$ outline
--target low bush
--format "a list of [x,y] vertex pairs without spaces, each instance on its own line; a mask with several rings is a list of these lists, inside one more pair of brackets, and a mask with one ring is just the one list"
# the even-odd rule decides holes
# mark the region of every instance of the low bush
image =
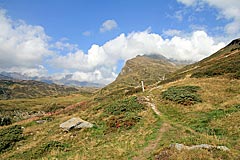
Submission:
[[12,148],[15,144],[17,142],[23,140],[23,136],[22,134],[23,132],[21,126],[16,125],[5,129],[0,130],[0,138],[1,136],[0,145],[0,153],[1,153],[7,150]]
[[131,97],[123,100],[119,100],[106,107],[105,108],[105,112],[108,114],[114,115],[118,115],[131,112],[133,113],[138,112],[144,109],[144,106],[141,104],[137,102],[137,97]]
[[175,102],[179,104],[186,105],[192,105],[196,103],[202,102],[201,98],[200,97],[197,93],[197,91],[201,88],[197,86],[175,86],[168,88],[166,91],[162,92],[162,97],[167,100],[169,100]]
[[137,97],[131,97],[126,99],[116,101],[109,105],[110,106],[105,106],[104,110],[104,114],[109,117],[107,121],[108,131],[106,132],[116,131],[114,130],[121,129],[130,129],[137,123],[141,120],[141,117],[137,114],[145,109],[144,105],[140,104],[137,100]]
[[12,124],[12,122],[11,118],[7,117],[0,117],[0,126],[8,125]]

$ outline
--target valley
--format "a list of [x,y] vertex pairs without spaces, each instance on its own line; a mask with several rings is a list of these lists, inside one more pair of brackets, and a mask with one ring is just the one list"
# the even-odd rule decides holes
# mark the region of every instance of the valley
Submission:
[[[17,81],[9,79],[1,80],[1,87],[0,114],[1,118],[8,117],[12,120],[10,124],[0,126],[0,159],[79,159],[84,160],[107,159],[120,160],[131,159],[135,160],[142,159],[166,160],[171,159],[240,159],[240,153],[240,65],[239,39],[233,41],[224,48],[199,62],[186,66],[175,64],[164,57],[148,56],[139,56],[127,61],[121,72],[114,82],[100,89],[83,89],[54,85],[48,85],[42,82],[30,81]],[[74,117],[78,117],[93,124],[92,128],[73,129],[68,131],[63,130],[59,125]],[[205,147],[194,149],[188,149],[196,145],[201,145]],[[145,85],[145,91],[142,93],[141,80]],[[186,146],[181,148],[175,146]]]

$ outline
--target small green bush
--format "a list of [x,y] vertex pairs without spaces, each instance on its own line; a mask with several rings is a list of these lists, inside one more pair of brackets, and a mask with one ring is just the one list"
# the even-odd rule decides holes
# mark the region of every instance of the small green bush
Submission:
[[137,102],[137,97],[131,97],[123,100],[119,100],[106,107],[105,108],[105,112],[108,114],[115,115],[119,115],[125,113],[134,112],[132,113],[137,112],[138,112],[144,109],[144,106],[141,104]]
[[137,123],[141,120],[141,117],[137,114],[146,108],[141,104],[137,101],[137,97],[131,97],[125,99],[116,101],[109,105],[104,108],[104,115],[108,116],[109,117],[107,121],[108,130],[105,132],[110,132],[115,131],[119,129],[130,129]]
[[21,126],[16,125],[5,129],[0,130],[0,139],[1,137],[0,144],[0,153],[1,153],[7,150],[12,148],[15,144],[17,142],[23,140],[23,136],[22,134],[23,132]]
[[201,98],[200,97],[196,92],[201,88],[197,86],[175,86],[168,88],[166,91],[162,92],[162,97],[167,100],[173,101],[179,104],[186,105],[192,105],[196,103],[202,102]]

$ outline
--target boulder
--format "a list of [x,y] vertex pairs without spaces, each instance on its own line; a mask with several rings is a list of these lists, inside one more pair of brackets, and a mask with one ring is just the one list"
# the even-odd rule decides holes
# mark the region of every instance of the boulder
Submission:
[[230,151],[228,150],[230,149],[225,146],[215,146],[207,144],[203,144],[190,146],[187,146],[183,144],[174,143],[176,144],[172,144],[171,143],[170,148],[174,148],[180,151],[185,149],[186,150],[201,149],[205,149],[209,150],[216,149],[224,151]]
[[68,131],[72,129],[76,129],[87,128],[92,128],[93,126],[93,124],[89,122],[85,121],[80,118],[74,118],[76,117],[72,118],[65,122],[61,124],[60,125],[61,128]]

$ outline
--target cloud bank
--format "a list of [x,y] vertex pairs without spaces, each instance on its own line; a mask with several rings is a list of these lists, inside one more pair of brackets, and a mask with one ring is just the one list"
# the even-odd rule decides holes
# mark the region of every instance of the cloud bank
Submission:
[[81,72],[76,72],[76,79],[82,80],[86,80],[86,73],[91,76],[87,78],[93,81],[97,79],[106,84],[110,82],[115,79],[116,73],[116,68],[119,60],[123,60],[125,61],[138,55],[148,54],[159,54],[163,55],[168,58],[171,58],[179,60],[192,60],[196,61],[206,57],[215,52],[221,48],[225,46],[225,43],[218,43],[214,42],[213,38],[207,35],[207,33],[203,31],[196,31],[187,37],[183,37],[175,36],[170,39],[163,39],[159,34],[151,33],[147,30],[142,32],[134,32],[127,34],[121,34],[114,39],[107,42],[101,46],[95,44],[85,53],[81,50],[62,56],[56,57],[50,61],[55,67],[59,68],[63,68],[66,70],[81,70]]
[[48,41],[49,37],[45,33],[43,27],[39,26],[35,26],[29,25],[24,22],[20,20],[16,21],[11,20],[6,14],[6,11],[1,9],[0,12],[0,70],[3,71],[7,70],[18,71],[24,71],[33,75],[41,74],[43,70],[45,70],[43,66],[41,65],[43,60],[45,56],[50,56],[53,52],[48,49]]

